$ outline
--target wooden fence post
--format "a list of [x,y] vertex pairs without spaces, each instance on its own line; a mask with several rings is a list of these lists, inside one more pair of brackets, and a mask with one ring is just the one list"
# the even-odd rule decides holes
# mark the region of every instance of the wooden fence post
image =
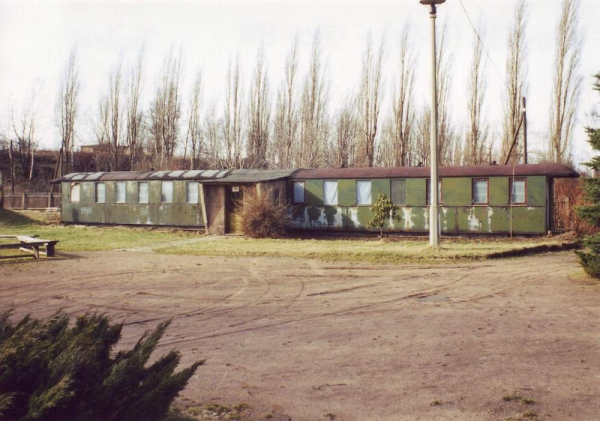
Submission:
[[22,209],[25,210],[26,208],[26,192],[23,192],[22,195]]

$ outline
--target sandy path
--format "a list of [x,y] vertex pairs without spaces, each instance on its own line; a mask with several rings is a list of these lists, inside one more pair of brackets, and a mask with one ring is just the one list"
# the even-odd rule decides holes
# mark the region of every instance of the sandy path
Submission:
[[[184,392],[183,402],[243,403],[296,420],[330,419],[332,414],[339,420],[504,420],[530,408],[543,420],[600,420],[600,287],[583,281],[573,254],[560,254],[496,261],[441,265],[364,265],[289,259],[170,256],[135,252],[83,253],[63,259],[0,265],[0,309],[15,307],[15,318],[28,313],[45,317],[61,307],[75,314],[88,310],[104,311],[125,322],[123,346],[131,346],[141,333],[167,317],[174,320],[161,345],[161,350],[181,349],[186,364],[199,357],[208,359]],[[537,401],[531,406],[501,400],[516,391]]]

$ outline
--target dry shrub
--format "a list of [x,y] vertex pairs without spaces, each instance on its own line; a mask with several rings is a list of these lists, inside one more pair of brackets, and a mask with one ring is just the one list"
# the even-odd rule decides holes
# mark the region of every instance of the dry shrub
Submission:
[[585,197],[583,189],[583,179],[556,179],[554,186],[554,205],[553,226],[558,230],[574,232],[576,235],[580,236],[593,234],[598,232],[598,228],[578,216],[576,208],[585,204]]
[[241,214],[242,216],[242,224],[244,235],[251,238],[275,238],[284,236],[289,228],[291,221],[288,204],[284,201],[279,201],[275,198],[270,190],[261,192],[263,194],[251,193],[245,196]]

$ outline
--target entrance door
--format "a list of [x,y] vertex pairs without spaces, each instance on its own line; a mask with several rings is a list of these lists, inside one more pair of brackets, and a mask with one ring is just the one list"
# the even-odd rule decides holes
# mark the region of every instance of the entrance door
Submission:
[[226,233],[235,234],[243,234],[242,225],[242,218],[241,214],[243,203],[243,190],[242,186],[228,186],[227,189],[226,208],[227,216],[227,224]]

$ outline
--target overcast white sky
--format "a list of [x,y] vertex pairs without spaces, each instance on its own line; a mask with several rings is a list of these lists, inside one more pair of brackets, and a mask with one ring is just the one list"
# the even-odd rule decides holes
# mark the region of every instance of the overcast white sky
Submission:
[[[54,110],[61,72],[72,49],[77,49],[81,83],[79,132],[78,144],[93,143],[89,129],[89,120],[96,111],[99,96],[105,92],[110,69],[122,57],[126,65],[134,59],[141,45],[145,43],[145,70],[143,102],[149,102],[163,58],[172,46],[182,50],[184,63],[184,89],[186,94],[197,69],[203,70],[206,103],[218,101],[224,94],[226,69],[230,61],[239,53],[246,82],[250,79],[257,50],[263,46],[267,58],[272,95],[276,92],[283,75],[284,61],[294,37],[298,34],[301,51],[301,72],[303,72],[315,31],[320,30],[330,86],[332,113],[343,99],[356,91],[367,34],[371,31],[375,40],[386,37],[385,87],[387,100],[391,97],[399,34],[406,21],[411,23],[414,46],[420,52],[417,67],[417,102],[425,104],[429,101],[430,43],[428,10],[416,0],[237,0],[160,1],[134,0],[0,0],[0,124],[5,125],[12,107],[18,108],[30,98],[32,89],[37,88],[40,138],[43,147],[57,147],[60,142],[55,125]],[[554,55],[554,39],[561,0],[529,0],[529,24],[527,30],[529,78],[528,107],[529,132],[534,151],[540,149],[547,127]],[[508,33],[516,0],[461,0],[474,22],[480,21],[485,29],[484,44],[494,64],[488,63],[487,119],[496,128],[501,118],[503,81]],[[459,0],[449,0],[438,9],[438,29],[446,22],[448,26],[448,45],[453,57],[452,112],[456,126],[465,125],[466,93],[473,32]],[[596,48],[600,43],[600,3],[596,0],[581,0],[581,28],[585,41],[580,72],[584,78],[574,152],[576,162],[584,161],[590,156],[583,127],[589,122],[588,115],[600,98],[591,88],[592,75],[600,71],[600,56]]]

